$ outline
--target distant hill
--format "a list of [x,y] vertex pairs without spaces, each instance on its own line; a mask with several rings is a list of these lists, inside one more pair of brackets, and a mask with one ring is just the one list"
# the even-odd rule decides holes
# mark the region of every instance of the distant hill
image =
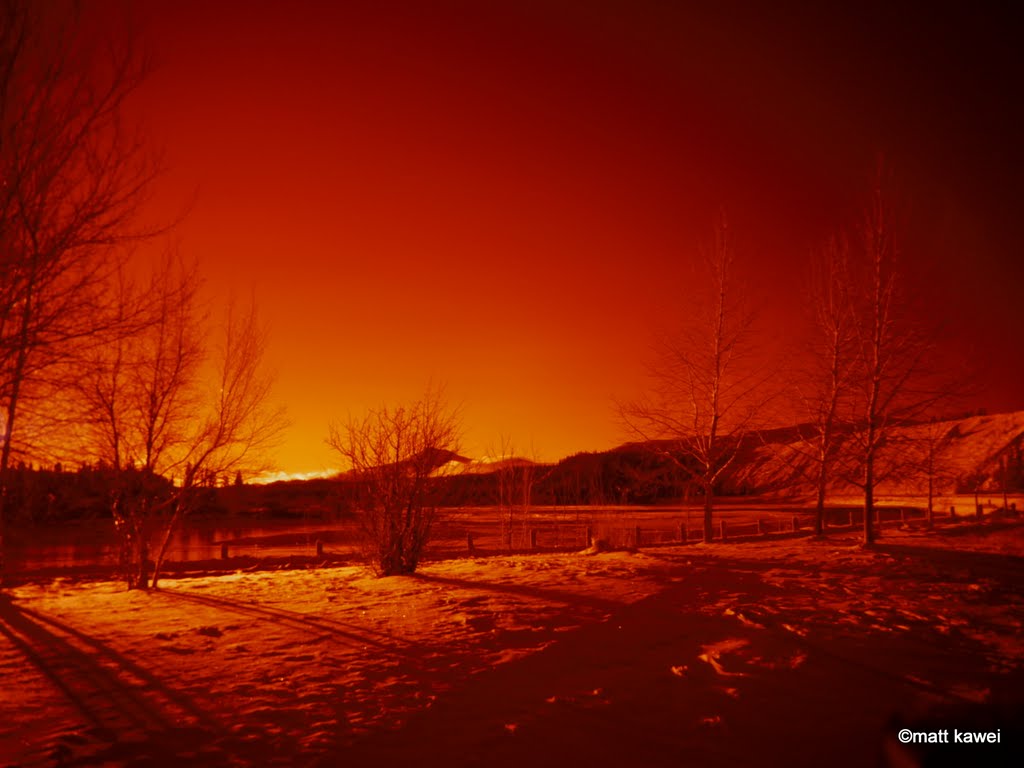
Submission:
[[460,469],[468,474],[483,475],[489,475],[499,472],[506,472],[510,470],[519,470],[525,468],[539,468],[553,465],[540,463],[524,457],[512,457],[505,459],[492,461],[480,460],[470,460]]
[[[919,493],[927,487],[927,474],[922,467],[930,448],[935,476],[946,490],[972,491],[976,489],[993,490],[1002,488],[1004,467],[1011,487],[1020,488],[1024,481],[1022,470],[1022,445],[1024,441],[1024,411],[1001,414],[981,415],[893,428],[880,458],[888,471],[879,488],[882,493]],[[800,428],[779,431],[751,445],[744,453],[724,485],[727,492],[742,488],[761,493],[779,491],[811,493],[809,479],[813,473],[813,465],[800,438]],[[843,490],[852,487],[841,476],[831,482],[831,490]]]

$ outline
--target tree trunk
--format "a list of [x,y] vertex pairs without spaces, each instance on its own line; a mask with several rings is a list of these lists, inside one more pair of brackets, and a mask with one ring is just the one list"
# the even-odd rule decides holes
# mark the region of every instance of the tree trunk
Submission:
[[927,515],[927,524],[928,528],[932,528],[934,524],[933,502],[934,498],[934,483],[933,474],[929,471],[928,482]]
[[875,531],[873,523],[875,509],[873,496],[874,486],[874,456],[869,454],[866,459],[865,467],[864,490],[864,513],[863,526],[864,538],[863,540],[865,545],[871,545],[875,539]]
[[704,487],[704,492],[705,496],[704,503],[704,518],[703,522],[704,536],[704,541],[708,542],[712,541],[713,531],[713,489],[711,483],[705,482]]
[[814,524],[814,532],[817,537],[823,535],[824,529],[827,476],[827,469],[824,459],[819,466],[819,474],[817,488],[816,508]]
[[183,503],[180,499],[175,505],[171,518],[166,527],[162,541],[155,560],[148,586],[144,584],[144,588],[150,588],[154,589],[158,588],[158,584],[160,572],[173,531],[176,527],[181,517],[183,507]]
[[2,438],[4,443],[0,452],[0,587],[3,586],[6,570],[4,533],[6,525],[6,508],[10,482],[9,471],[11,428],[11,420],[13,413],[13,408],[9,406],[7,424]]
[[1009,475],[1008,468],[1008,463],[1005,455],[1001,460],[1002,487],[1003,503],[1003,509],[1004,513],[1009,513],[1008,490],[1008,479]]

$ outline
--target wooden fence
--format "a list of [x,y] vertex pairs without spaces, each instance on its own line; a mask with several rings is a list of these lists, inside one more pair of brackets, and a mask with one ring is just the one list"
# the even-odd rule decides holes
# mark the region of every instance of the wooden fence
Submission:
[[[506,552],[568,551],[584,549],[595,545],[611,548],[636,548],[676,544],[693,544],[705,541],[701,515],[673,520],[664,518],[627,524],[608,518],[596,518],[590,521],[522,521],[511,529],[497,521],[475,520],[469,517],[440,524],[427,551],[428,557],[439,558],[457,556],[498,554]],[[741,541],[807,533],[813,529],[813,512],[804,508],[789,514],[777,513],[757,518],[720,516],[715,519],[710,541]],[[924,508],[906,507],[876,507],[875,524],[878,528],[927,525],[928,513]],[[954,507],[933,511],[932,520],[938,525],[962,522],[976,522],[994,515],[1018,516],[1014,503],[1009,510],[994,510],[983,516],[982,510],[958,510]],[[839,531],[857,529],[863,525],[862,508],[828,508],[825,522],[826,530]],[[325,557],[324,540],[311,538],[305,546],[296,547],[295,555]],[[220,544],[219,555],[223,560],[247,552],[252,547],[236,547],[226,542]],[[354,554],[357,548],[354,542],[341,545],[337,542],[328,547],[328,555]]]

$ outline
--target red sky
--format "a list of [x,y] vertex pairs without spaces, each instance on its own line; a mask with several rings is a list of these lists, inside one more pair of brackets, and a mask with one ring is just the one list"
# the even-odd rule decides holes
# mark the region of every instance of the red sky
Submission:
[[911,209],[905,243],[908,279],[950,322],[952,355],[974,354],[987,382],[978,404],[995,409],[1024,408],[1019,338],[1022,234],[1021,114],[1012,36],[1004,19],[915,15],[863,6],[840,17],[784,4],[754,14],[722,3],[704,13],[653,2],[205,2],[158,0],[138,8],[140,29],[159,66],[135,104],[168,167],[152,209],[160,217],[192,204],[177,233],[184,254],[198,258],[213,295],[254,292],[272,334],[269,360],[293,425],[275,461],[286,472],[318,471],[336,464],[324,441],[329,419],[421,395],[429,382],[442,383],[463,412],[466,454],[479,457],[503,434],[542,459],[610,447],[628,438],[615,423],[612,397],[635,397],[645,382],[642,363],[654,329],[680,319],[693,297],[693,262],[720,206],[726,208],[771,345],[797,332],[801,283],[810,247],[853,219],[880,151],[901,180]]

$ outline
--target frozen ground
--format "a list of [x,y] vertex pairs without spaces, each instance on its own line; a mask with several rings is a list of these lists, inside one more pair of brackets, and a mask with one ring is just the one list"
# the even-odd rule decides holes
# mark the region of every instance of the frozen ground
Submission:
[[[167,581],[160,593],[128,593],[117,583],[61,581],[16,587],[0,600],[0,764],[466,766],[612,765],[621,766],[815,765],[1022,764],[1024,700],[1024,526],[948,529],[942,534],[887,531],[878,548],[864,551],[852,536],[650,548],[637,553],[559,554],[455,560],[428,564],[418,576],[375,579],[354,567],[251,572]],[[903,749],[895,736],[904,725],[916,731],[999,731],[1000,743]]]

